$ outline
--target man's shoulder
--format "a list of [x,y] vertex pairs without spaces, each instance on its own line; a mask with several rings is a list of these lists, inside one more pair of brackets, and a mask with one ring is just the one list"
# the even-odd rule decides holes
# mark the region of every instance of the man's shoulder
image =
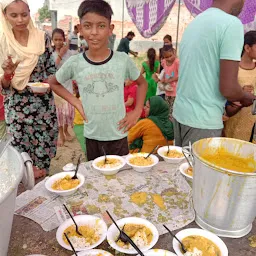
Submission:
[[130,57],[124,52],[114,51],[113,54],[114,59],[117,60],[121,60],[126,62]]

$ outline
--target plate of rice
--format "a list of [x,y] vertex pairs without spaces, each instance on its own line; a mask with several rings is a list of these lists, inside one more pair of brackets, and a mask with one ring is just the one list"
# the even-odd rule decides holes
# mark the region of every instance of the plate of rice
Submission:
[[[152,223],[144,219],[135,217],[131,217],[125,218],[116,221],[118,226],[129,236],[140,249],[143,252],[147,251],[153,247],[157,243],[159,236],[158,230],[156,228]],[[120,240],[117,241],[119,234],[118,230],[113,223],[108,230],[107,236],[107,240],[111,247],[120,252],[128,254],[137,254],[136,250],[128,243],[124,243]]]
[[[76,254],[79,256],[113,256],[112,254],[104,250],[97,249],[93,249],[91,250],[83,251]],[[75,256],[74,254],[73,256]]]
[[80,215],[74,217],[79,229],[79,232],[83,235],[81,236],[76,233],[75,226],[71,218],[67,220],[62,224],[61,224],[57,231],[56,236],[58,243],[64,248],[68,250],[73,251],[72,250],[64,234],[65,233],[67,234],[76,251],[80,251],[89,250],[94,248],[101,244],[105,240],[107,233],[107,226],[105,222],[101,219],[95,216],[89,215]]
[[173,164],[178,164],[182,162],[185,158],[182,152],[182,148],[181,147],[173,146],[169,146],[169,153],[168,150],[168,146],[164,146],[164,147],[159,148],[157,154],[163,158],[165,162]]
[[50,87],[48,83],[37,82],[35,83],[28,83],[28,85],[34,93],[46,93],[47,91]]
[[113,175],[117,173],[118,173],[119,170],[125,166],[126,162],[124,158],[116,155],[107,155],[106,157],[107,159],[105,163],[105,156],[102,156],[95,159],[92,164],[93,168],[101,172],[102,174],[107,175]]
[[146,172],[151,170],[154,166],[158,164],[159,160],[158,157],[152,154],[146,159],[144,158],[148,156],[148,153],[134,153],[136,154],[131,154],[127,156],[126,161],[128,165],[132,167],[135,171],[140,172]]

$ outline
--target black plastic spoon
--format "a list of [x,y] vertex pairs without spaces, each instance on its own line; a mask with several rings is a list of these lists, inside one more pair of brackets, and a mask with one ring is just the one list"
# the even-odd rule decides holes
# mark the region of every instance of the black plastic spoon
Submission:
[[174,235],[170,229],[165,225],[163,225],[164,227],[171,235],[173,237],[180,243],[183,254],[184,253],[188,252],[187,251],[185,248],[185,247],[181,241],[175,236],[177,235]]
[[108,211],[106,211],[108,215],[119,231],[120,233],[118,238],[117,238],[116,242],[120,240],[124,243],[125,243],[129,242],[132,246],[137,252],[139,254],[142,256],[144,256],[144,254],[142,252],[129,236],[124,232],[124,230],[123,232],[125,224],[122,229],[119,227],[113,218]]
[[79,231],[78,225],[77,224],[74,219],[72,215],[65,204],[63,204],[63,205],[71,218],[75,225],[76,229],[76,233],[81,236],[83,236]]
[[159,146],[158,144],[146,157],[143,158],[148,159],[150,155],[152,155],[154,152]]
[[78,256],[73,246],[66,233],[64,233],[65,236],[67,240],[73,251],[76,256]]
[[75,171],[75,173],[73,177],[71,178],[74,179],[78,179],[77,174],[81,161],[82,155],[82,153],[79,157]]
[[107,157],[106,152],[103,146],[102,145],[102,150],[105,157],[104,162],[105,165],[107,162]]
[[169,154],[170,150],[169,141],[168,143],[168,139],[169,138],[165,137],[168,148],[167,154]]

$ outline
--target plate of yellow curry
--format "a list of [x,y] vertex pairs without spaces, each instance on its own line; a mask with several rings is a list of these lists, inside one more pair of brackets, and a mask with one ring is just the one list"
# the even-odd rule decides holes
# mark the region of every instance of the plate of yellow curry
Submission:
[[102,243],[105,239],[107,234],[107,226],[105,222],[101,218],[91,215],[80,215],[74,217],[76,224],[77,222],[79,232],[83,235],[81,236],[76,233],[75,225],[71,219],[66,220],[58,229],[56,233],[56,237],[59,244],[64,248],[68,250],[72,250],[64,234],[65,232],[70,240],[76,251],[82,251],[92,249],[96,247]]
[[46,189],[51,192],[57,194],[61,196],[67,196],[71,195],[77,191],[81,186],[83,186],[85,179],[83,175],[78,173],[77,175],[78,179],[73,180],[72,177],[73,177],[75,172],[71,172],[64,172],[58,173],[52,176],[46,180],[45,185]]
[[178,256],[184,256],[182,255],[190,256],[194,255],[199,256],[228,256],[228,250],[226,245],[225,244],[219,237],[212,233],[208,231],[200,229],[194,228],[190,228],[192,229],[185,229],[176,234],[177,238],[181,240],[182,241],[187,252],[186,254],[183,254],[181,250],[180,245],[174,238],[173,241],[173,246],[174,250]]
[[[130,218],[125,218],[117,221],[117,225],[125,231],[125,232],[143,252],[147,251],[153,247],[157,243],[159,236],[159,234],[155,226],[150,222],[144,219],[135,217],[128,217]],[[120,252],[128,254],[137,254],[136,250],[128,243],[126,244],[119,240],[117,241],[119,234],[118,230],[113,223],[108,230],[107,237],[108,242],[112,248]]]
[[153,155],[153,154],[146,158],[147,157],[149,153],[133,153],[135,154],[130,154],[126,157],[126,161],[128,165],[132,167],[135,171],[140,172],[146,172],[151,170],[154,166],[158,164],[159,160],[157,156]]
[[[169,149],[167,145],[163,147],[159,148],[157,154],[163,158],[165,162],[175,164],[181,163],[185,158],[182,152],[182,148],[177,146],[169,146]],[[169,150],[169,153],[168,151]]]

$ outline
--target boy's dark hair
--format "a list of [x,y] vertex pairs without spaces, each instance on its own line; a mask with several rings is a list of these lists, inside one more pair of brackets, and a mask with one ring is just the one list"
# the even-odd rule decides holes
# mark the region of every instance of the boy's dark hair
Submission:
[[54,36],[54,34],[59,34],[63,36],[64,42],[65,40],[65,34],[63,30],[59,28],[55,28],[52,33],[52,39]]
[[127,37],[130,36],[135,37],[135,33],[131,31],[129,33],[128,31]]
[[113,11],[110,5],[110,4],[103,0],[84,0],[80,5],[78,11],[78,16],[80,19],[80,21],[83,17],[85,15],[88,13],[95,13],[106,18],[111,22],[112,14],[113,16]]
[[244,49],[246,45],[249,45],[251,48],[255,43],[256,45],[256,30],[252,30],[254,31],[250,31],[245,34],[244,39],[244,45],[243,49],[242,54],[243,55],[245,51],[245,49]]
[[172,42],[172,36],[167,34],[167,35],[164,36],[163,40],[167,39],[168,40],[171,42]]
[[150,71],[153,72],[154,72],[155,64],[156,56],[156,52],[154,48],[150,48],[149,50],[148,48],[147,55],[149,61]]
[[162,49],[162,53],[167,52],[174,52],[174,49],[172,45],[164,45],[164,47]]

